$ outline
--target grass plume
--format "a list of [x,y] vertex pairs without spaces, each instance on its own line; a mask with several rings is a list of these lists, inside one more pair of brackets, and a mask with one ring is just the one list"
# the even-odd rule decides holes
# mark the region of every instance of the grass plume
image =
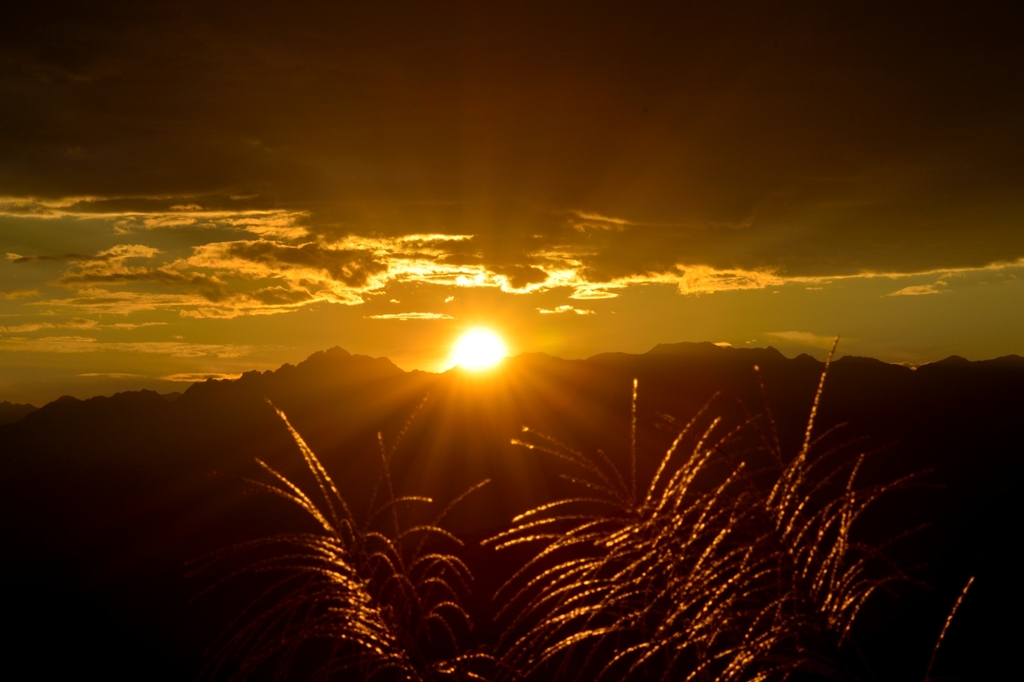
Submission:
[[849,457],[850,441],[832,445],[834,429],[818,435],[815,424],[832,352],[813,399],[800,450],[786,458],[769,412],[767,430],[754,418],[725,430],[721,418],[709,418],[707,406],[680,430],[661,461],[644,495],[636,495],[635,459],[636,386],[634,382],[628,483],[606,455],[588,456],[546,436],[524,429],[525,436],[514,443],[572,462],[582,474],[566,477],[586,492],[579,496],[542,505],[515,518],[511,529],[489,540],[500,549],[524,544],[539,547],[532,559],[502,588],[503,616],[509,619],[503,650],[505,663],[526,678],[594,679],[753,680],[782,679],[800,671],[840,679],[857,679],[845,649],[860,610],[875,592],[903,576],[877,548],[856,542],[854,530],[858,520],[878,498],[909,483],[907,479],[884,485],[859,486],[857,480],[866,454]]
[[961,591],[944,623],[929,660],[924,680],[927,682],[931,682],[932,678],[932,673],[937,656],[951,624],[962,603],[973,583],[975,579],[972,575],[968,580],[964,587]]
[[[473,626],[463,603],[471,588],[471,570],[455,555],[430,549],[430,537],[462,544],[440,525],[449,510],[486,481],[462,494],[428,524],[403,525],[398,506],[431,503],[428,497],[396,496],[388,466],[405,427],[389,450],[378,433],[381,473],[365,518],[359,523],[322,464],[279,410],[314,483],[303,488],[259,460],[271,482],[247,481],[256,489],[282,498],[302,509],[317,525],[314,532],[282,534],[230,547],[207,558],[198,572],[229,566],[220,583],[252,576],[263,577],[262,590],[236,619],[211,662],[207,677],[414,680],[667,680],[737,682],[816,678],[847,680],[870,679],[870,672],[852,638],[865,603],[906,575],[885,556],[886,546],[859,541],[863,515],[880,499],[913,483],[914,476],[870,485],[861,481],[869,453],[860,449],[860,441],[844,439],[840,427],[819,429],[818,417],[835,343],[819,379],[800,440],[788,451],[782,445],[758,367],[754,367],[765,411],[731,426],[714,413],[717,394],[685,425],[667,417],[675,436],[645,486],[637,476],[637,380],[633,380],[628,462],[619,466],[601,450],[589,455],[525,426],[515,444],[570,463],[574,473],[564,475],[581,493],[549,502],[517,516],[508,529],[484,542],[497,548],[527,547],[534,551],[495,595],[501,632],[496,656],[464,648],[465,634]],[[948,628],[969,587],[969,581],[945,622],[924,676],[927,681]]]
[[309,493],[265,463],[257,460],[272,482],[245,479],[256,490],[280,497],[302,509],[316,523],[316,531],[280,534],[235,545],[206,557],[193,574],[224,573],[213,587],[245,577],[263,578],[261,591],[232,623],[206,670],[207,679],[226,674],[229,679],[370,679],[414,681],[482,679],[475,671],[490,664],[485,653],[463,651],[459,634],[473,627],[462,601],[473,578],[467,566],[457,556],[428,548],[429,537],[462,543],[439,525],[454,505],[488,481],[478,484],[452,502],[430,523],[403,528],[397,511],[400,504],[431,504],[429,497],[395,496],[389,472],[390,455],[379,433],[382,473],[365,519],[359,522],[322,464],[281,411],[275,409],[296,444],[316,485]]

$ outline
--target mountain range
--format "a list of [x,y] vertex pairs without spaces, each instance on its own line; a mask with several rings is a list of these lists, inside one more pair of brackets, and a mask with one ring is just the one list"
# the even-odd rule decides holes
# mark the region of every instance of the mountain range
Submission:
[[[728,427],[756,415],[762,429],[774,422],[785,452],[798,450],[824,364],[806,354],[788,359],[776,350],[683,343],[658,345],[646,354],[605,353],[580,361],[539,354],[520,354],[487,374],[405,372],[389,361],[331,349],[273,371],[244,373],[239,379],[199,382],[178,396],[139,391],[81,400],[65,396],[40,408],[0,404],[0,530],[8,558],[2,569],[17,634],[4,642],[4,656],[46,676],[99,671],[105,679],[193,679],[200,669],[204,651],[229,622],[237,602],[200,595],[207,585],[187,575],[191,561],[225,545],[309,524],[280,500],[247,493],[246,478],[266,479],[257,459],[302,482],[303,460],[274,407],[280,409],[323,462],[354,510],[367,508],[385,451],[397,494],[426,495],[443,505],[482,479],[491,481],[459,506],[447,526],[471,546],[466,555],[477,575],[476,616],[486,622],[494,610],[488,594],[509,574],[504,561],[474,543],[504,528],[517,513],[567,494],[566,463],[512,444],[525,426],[583,451],[603,450],[621,469],[629,464],[632,385],[636,379],[638,480],[649,480],[678,428],[705,407]],[[867,656],[884,662],[878,679],[919,679],[953,601],[970,575],[977,579],[948,633],[941,655],[949,674],[966,679],[991,678],[1015,664],[1012,629],[1000,624],[1016,594],[1014,551],[1021,513],[1015,502],[1024,451],[1024,359],[1016,355],[974,363],[957,357],[913,368],[857,357],[841,357],[829,367],[814,434],[842,425],[830,438],[852,453],[870,452],[863,481],[885,481],[916,473],[916,485],[883,501],[865,522],[865,534],[880,539],[919,529],[890,550],[909,580],[866,611],[861,641]]]

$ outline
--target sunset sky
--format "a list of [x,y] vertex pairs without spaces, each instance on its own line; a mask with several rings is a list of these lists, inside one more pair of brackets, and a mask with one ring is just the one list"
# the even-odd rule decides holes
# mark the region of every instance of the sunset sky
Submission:
[[486,325],[503,335],[511,353],[542,352],[574,359],[608,351],[644,352],[662,342],[707,341],[820,354],[841,333],[841,352],[918,364],[957,354],[974,360],[1024,352],[1024,10],[1019,2],[548,3],[540,2],[206,3],[10,3],[0,25],[0,400],[40,404],[67,393],[80,397],[129,389],[183,390],[191,379],[276,367],[332,346],[391,359],[404,369],[442,370],[454,339],[469,326]]

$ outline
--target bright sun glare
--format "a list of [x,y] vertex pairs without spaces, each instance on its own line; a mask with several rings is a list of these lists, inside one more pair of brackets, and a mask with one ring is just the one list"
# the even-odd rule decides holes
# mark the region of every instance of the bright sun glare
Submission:
[[474,371],[488,369],[499,363],[508,353],[507,347],[501,337],[489,329],[477,328],[465,332],[455,343],[450,358],[450,364],[459,366],[465,369]]

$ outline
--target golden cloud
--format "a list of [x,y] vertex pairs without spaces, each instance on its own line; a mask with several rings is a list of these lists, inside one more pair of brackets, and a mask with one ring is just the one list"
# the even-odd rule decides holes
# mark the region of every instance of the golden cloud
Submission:
[[184,266],[259,280],[277,280],[285,282],[285,289],[306,291],[311,297],[307,301],[324,300],[347,304],[362,304],[364,294],[383,290],[386,285],[396,282],[414,282],[457,287],[493,287],[509,293],[527,293],[562,286],[572,286],[578,276],[573,270],[552,266],[550,262],[531,265],[491,266],[465,258],[453,258],[447,244],[468,241],[470,236],[430,234],[388,238],[350,236],[335,242],[310,242],[302,244],[284,244],[267,239],[212,243],[197,247],[192,256],[182,262]]
[[134,329],[157,326],[166,326],[167,322],[146,322],[144,323],[117,323],[105,325],[98,325],[97,328],[102,329],[135,330]]
[[979,274],[990,272],[1001,273],[1007,270],[1020,269],[1024,268],[1024,257],[1015,260],[993,262],[981,266],[931,269],[927,270],[902,272],[894,271],[864,271],[848,275],[820,276],[813,277],[805,276],[786,277],[786,283],[828,284],[835,281],[855,279],[888,279],[895,280],[916,277],[928,277],[932,276],[945,277]]
[[201,372],[193,373],[178,373],[160,377],[163,380],[175,382],[192,383],[202,382],[208,380],[234,380],[242,377],[241,373],[223,373]]
[[7,333],[28,333],[38,331],[44,329],[50,329],[55,328],[55,325],[48,323],[26,323],[26,324],[7,326],[0,326],[0,332]]
[[0,333],[30,333],[43,330],[60,329],[97,330],[102,329],[131,330],[155,326],[166,326],[166,322],[125,323],[101,324],[96,320],[81,318],[74,318],[64,323],[55,323],[45,322],[6,326],[0,326]]
[[580,233],[589,230],[618,231],[623,231],[626,227],[635,224],[626,219],[605,216],[594,212],[578,211],[573,211],[570,220],[571,227]]
[[[921,273],[868,273],[828,278],[787,277],[772,269],[715,268],[704,264],[678,264],[669,269],[592,281],[586,277],[586,254],[561,253],[550,250],[529,254],[530,265],[488,265],[480,258],[452,257],[451,244],[465,245],[470,239],[464,235],[412,235],[394,238],[350,236],[335,242],[284,243],[268,239],[216,242],[194,247],[191,255],[158,266],[130,265],[128,258],[153,258],[158,251],[138,245],[122,245],[93,256],[77,257],[57,283],[79,289],[76,297],[35,302],[39,305],[123,314],[144,310],[175,309],[184,317],[217,318],[284,313],[318,302],[352,305],[365,303],[365,295],[380,292],[391,283],[422,283],[447,287],[494,288],[510,294],[525,294],[567,288],[573,301],[615,298],[625,288],[652,285],[674,285],[682,296],[778,287],[793,283],[826,285],[833,280],[912,277]],[[134,284],[156,284],[190,293],[168,293],[110,290],[105,286]],[[1021,267],[1021,262],[941,272],[946,275]],[[892,295],[937,293],[933,285],[907,287]]]
[[39,295],[39,291],[36,289],[8,289],[6,290],[0,290],[0,298],[11,300]]
[[609,289],[617,288],[624,288],[626,285],[618,284],[593,284],[587,283],[578,285],[570,296],[570,298],[580,300],[597,300],[615,298],[619,295]]
[[593,310],[576,308],[571,305],[562,305],[552,309],[536,308],[542,314],[549,314],[574,313],[581,315],[592,315],[596,313]]
[[75,291],[77,295],[67,298],[42,300],[29,304],[50,308],[74,310],[94,314],[107,314],[126,315],[138,312],[166,309],[183,310],[206,304],[206,300],[200,296],[188,294],[170,294],[124,291],[112,291],[101,288],[85,288]]
[[450,319],[454,319],[452,316],[440,313],[422,312],[409,312],[407,313],[385,314],[363,316],[367,319],[386,320],[427,320]]
[[165,355],[181,358],[215,357],[220,358],[235,358],[249,354],[254,347],[246,345],[214,344],[198,344],[179,342],[102,342],[92,337],[76,336],[53,336],[32,339],[21,337],[0,338],[0,351],[13,352],[71,353],[126,352]]
[[769,336],[786,341],[803,345],[821,348],[831,348],[835,340],[835,336],[821,335],[803,331],[783,331],[781,332],[768,332]]
[[[110,197],[84,196],[53,199],[0,196],[0,217],[47,219],[75,218],[106,219],[114,222],[115,231],[124,234],[159,229],[171,229],[187,227],[212,229],[223,228],[246,231],[262,236],[289,239],[308,237],[308,230],[299,223],[308,216],[308,212],[282,209],[237,209],[220,206],[210,208],[202,206],[202,198],[165,196],[145,197]],[[235,195],[225,198],[233,202],[254,199],[257,195]],[[217,204],[224,204],[225,197],[207,197]]]
[[946,283],[941,281],[933,284],[914,285],[883,295],[887,297],[898,296],[907,296],[930,295],[945,293],[947,291],[936,287],[942,286],[946,286]]
[[[67,217],[102,217],[114,221],[119,230],[136,231],[184,226],[209,226],[250,233],[251,238],[215,241],[192,247],[189,253],[169,255],[145,244],[121,244],[95,254],[27,255],[7,254],[13,264],[28,264],[34,261],[67,261],[66,267],[54,283],[74,289],[76,295],[29,303],[90,314],[128,314],[139,311],[169,309],[191,318],[218,318],[285,313],[317,303],[357,305],[395,283],[433,284],[442,287],[491,288],[517,295],[565,289],[569,300],[582,301],[615,298],[626,288],[654,285],[673,285],[681,295],[765,289],[794,283],[816,288],[844,279],[901,278],[932,275],[945,276],[1024,267],[1024,259],[985,266],[912,273],[870,272],[828,277],[786,276],[780,268],[722,268],[703,263],[679,262],[668,267],[612,274],[598,267],[613,248],[585,230],[592,227],[605,233],[638,228],[634,221],[581,210],[558,214],[561,227],[521,254],[504,254],[500,263],[479,248],[472,234],[422,233],[394,236],[348,234],[339,238],[314,235],[298,224],[307,213],[263,208],[236,209],[226,205],[227,198],[177,197],[149,197],[118,199],[79,196],[58,200],[0,197],[0,215],[44,218]],[[937,284],[908,286],[889,295],[920,295],[938,293]],[[588,309],[564,305],[540,310],[544,315],[565,312],[592,314]],[[30,296],[35,290],[20,290],[4,297]],[[576,227],[586,224],[583,237]],[[252,196],[239,196],[238,201],[249,201]]]

